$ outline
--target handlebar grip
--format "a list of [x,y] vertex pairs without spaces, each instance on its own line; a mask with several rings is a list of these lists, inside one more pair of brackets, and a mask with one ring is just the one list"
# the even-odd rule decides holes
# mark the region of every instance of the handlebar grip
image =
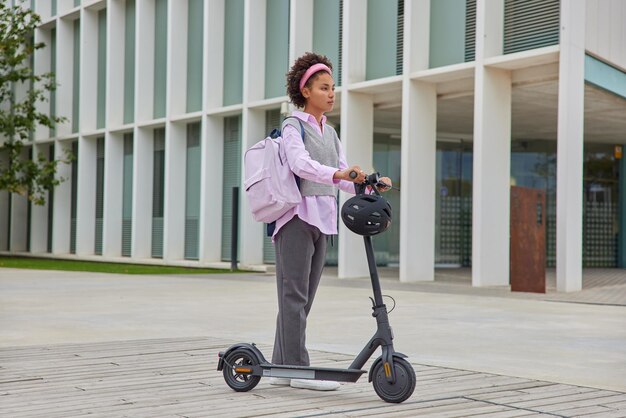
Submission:
[[349,176],[351,179],[355,179],[358,175],[356,171],[352,170],[349,174]]

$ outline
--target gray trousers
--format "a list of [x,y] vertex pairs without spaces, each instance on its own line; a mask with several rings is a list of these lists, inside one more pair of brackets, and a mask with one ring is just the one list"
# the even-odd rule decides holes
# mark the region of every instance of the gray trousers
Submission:
[[306,323],[320,279],[325,262],[327,236],[320,232],[318,228],[308,224],[296,216],[281,228],[275,239],[276,259],[276,271],[279,312],[277,318],[277,323],[272,363],[290,365],[310,365],[308,352],[305,346],[306,338]]

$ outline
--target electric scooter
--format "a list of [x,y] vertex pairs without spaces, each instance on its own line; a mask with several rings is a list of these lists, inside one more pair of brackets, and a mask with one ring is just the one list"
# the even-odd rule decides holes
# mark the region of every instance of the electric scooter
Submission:
[[[262,377],[270,377],[335,381],[342,382],[355,382],[367,371],[361,369],[380,346],[382,353],[373,363],[369,371],[368,381],[372,383],[375,391],[382,400],[392,403],[400,403],[411,397],[416,385],[416,378],[414,370],[410,363],[406,360],[407,356],[394,350],[393,341],[394,336],[389,322],[387,309],[384,303],[370,236],[364,236],[364,241],[373,292],[373,311],[372,316],[376,319],[377,329],[374,335],[357,356],[347,369],[284,365],[278,365],[268,362],[254,343],[238,343],[219,353],[217,371],[222,371],[226,384],[235,391],[244,392],[253,389],[259,382]],[[368,185],[380,197],[376,186],[388,186],[380,182],[378,172],[367,176],[363,183],[354,185],[357,195],[364,194]],[[350,177],[355,178],[357,174],[353,172]]]

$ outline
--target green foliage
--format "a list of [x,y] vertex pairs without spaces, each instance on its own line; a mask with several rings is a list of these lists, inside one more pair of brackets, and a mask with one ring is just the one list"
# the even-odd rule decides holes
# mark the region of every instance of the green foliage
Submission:
[[38,103],[47,101],[48,92],[55,90],[56,84],[53,73],[35,74],[31,64],[35,51],[45,47],[45,43],[34,43],[34,30],[40,22],[40,17],[30,9],[21,5],[10,6],[5,2],[0,2],[0,189],[25,196],[35,204],[44,205],[46,193],[65,179],[56,178],[57,164],[71,161],[72,155],[67,153],[64,159],[50,161],[41,153],[33,153],[32,158],[28,153],[32,134],[38,125],[51,128],[66,119],[52,116],[37,110]]

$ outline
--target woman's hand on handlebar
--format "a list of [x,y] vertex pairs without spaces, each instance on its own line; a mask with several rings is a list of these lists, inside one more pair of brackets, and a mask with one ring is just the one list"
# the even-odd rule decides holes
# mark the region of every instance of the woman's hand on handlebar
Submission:
[[355,166],[350,167],[343,170],[338,170],[335,174],[333,178],[336,179],[344,180],[359,184],[364,182],[366,178],[366,174],[363,172],[359,166],[355,165]]
[[393,185],[391,179],[387,177],[381,177],[376,185],[376,189],[380,192],[385,192],[391,189]]

